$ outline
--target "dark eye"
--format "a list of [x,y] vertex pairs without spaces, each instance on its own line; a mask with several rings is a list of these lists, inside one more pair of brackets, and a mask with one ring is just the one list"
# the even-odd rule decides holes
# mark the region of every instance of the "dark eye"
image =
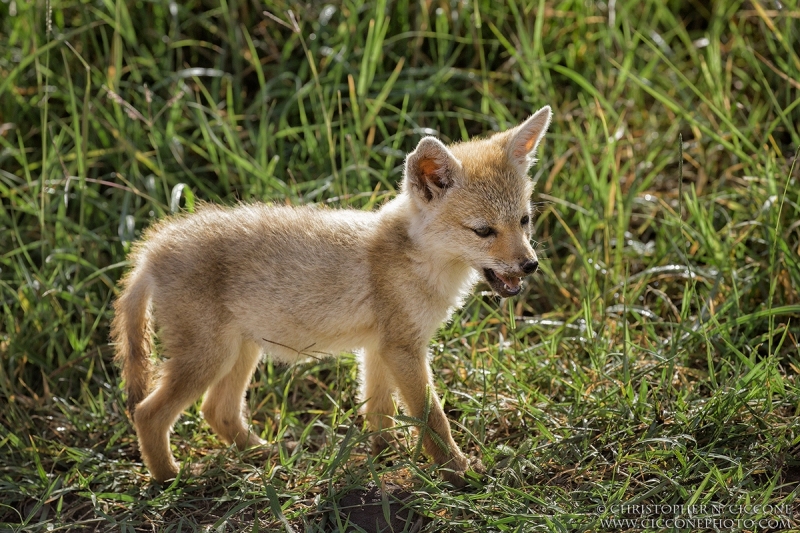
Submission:
[[530,221],[530,216],[528,215],[526,215],[522,217],[521,221],[521,225],[524,226],[528,225]]
[[477,236],[481,236],[479,237],[485,238],[489,237],[495,234],[495,230],[493,228],[486,226],[487,227],[473,228],[473,230]]

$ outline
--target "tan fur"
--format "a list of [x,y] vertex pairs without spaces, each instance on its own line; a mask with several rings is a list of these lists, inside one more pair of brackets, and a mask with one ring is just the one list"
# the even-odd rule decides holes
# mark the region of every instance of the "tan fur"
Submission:
[[[518,293],[522,276],[536,269],[536,256],[530,245],[529,203],[533,185],[527,174],[533,154],[549,123],[550,109],[545,107],[520,126],[484,140],[477,140],[446,147],[433,137],[425,137],[407,159],[401,193],[376,212],[251,204],[228,209],[205,205],[194,214],[168,218],[149,229],[130,255],[133,267],[122,283],[123,290],[116,303],[112,333],[144,462],[158,481],[174,478],[179,470],[169,448],[169,432],[182,411],[205,393],[202,409],[208,423],[225,441],[243,448],[263,443],[249,430],[244,407],[244,394],[262,353],[289,364],[307,357],[359,349],[366,417],[376,434],[374,444],[377,452],[391,440],[385,430],[393,426],[395,394],[410,416],[421,419],[424,446],[450,482],[461,484],[469,463],[451,436],[449,425],[434,390],[426,346],[438,328],[464,300],[481,273],[501,296]],[[157,325],[164,358],[155,387],[150,388],[150,319]]]

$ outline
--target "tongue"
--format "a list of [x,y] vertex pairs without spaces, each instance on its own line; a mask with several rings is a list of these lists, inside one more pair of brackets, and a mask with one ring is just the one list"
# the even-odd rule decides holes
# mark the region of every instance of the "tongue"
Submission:
[[521,282],[521,278],[512,276],[504,276],[499,273],[495,271],[495,275],[511,290],[516,290],[519,286]]

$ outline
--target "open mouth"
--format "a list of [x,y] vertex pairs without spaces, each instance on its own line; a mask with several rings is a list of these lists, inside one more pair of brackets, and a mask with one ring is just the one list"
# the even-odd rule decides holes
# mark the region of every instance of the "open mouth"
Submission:
[[485,279],[496,293],[503,297],[509,297],[517,295],[522,289],[521,283],[522,283],[521,277],[499,274],[493,270],[488,268],[484,268],[483,272]]

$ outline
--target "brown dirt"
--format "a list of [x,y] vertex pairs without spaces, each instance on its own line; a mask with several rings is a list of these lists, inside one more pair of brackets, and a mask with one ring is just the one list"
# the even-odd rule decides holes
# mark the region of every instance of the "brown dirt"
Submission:
[[[350,526],[346,531],[357,531],[356,526],[370,533],[403,532],[417,532],[431,519],[419,514],[410,508],[409,504],[420,497],[393,483],[385,483],[381,488],[371,482],[365,489],[350,491],[339,500],[339,508],[342,520],[347,522]],[[384,498],[388,506],[388,522],[384,512]]]

